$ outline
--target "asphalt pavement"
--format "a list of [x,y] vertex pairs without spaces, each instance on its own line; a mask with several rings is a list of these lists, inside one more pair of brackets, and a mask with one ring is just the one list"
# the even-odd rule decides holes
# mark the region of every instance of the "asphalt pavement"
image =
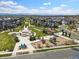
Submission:
[[79,59],[79,47],[77,48],[71,48],[59,50],[50,51],[37,53],[34,54],[24,55],[13,57],[4,58],[0,58],[1,59]]

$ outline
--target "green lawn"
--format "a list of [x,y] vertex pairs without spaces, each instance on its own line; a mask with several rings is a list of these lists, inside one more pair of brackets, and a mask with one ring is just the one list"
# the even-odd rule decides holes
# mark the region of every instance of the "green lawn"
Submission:
[[[32,29],[32,32],[36,32],[36,37],[42,37],[46,35],[47,34],[45,34],[42,32],[44,27],[40,27],[36,26],[35,25],[30,23],[30,27],[29,27],[31,31]],[[29,22],[30,22],[28,18],[25,18],[25,26],[28,26]]]
[[8,35],[8,32],[3,32],[5,33],[0,33],[0,51],[13,50],[14,47],[16,42],[15,41],[14,39],[16,38],[11,35]]
[[36,37],[42,37],[47,35],[43,33],[43,32],[33,28],[34,27],[30,27],[30,30],[31,28],[32,32],[36,32]]
[[16,33],[17,32],[21,31],[21,29],[22,31],[24,26],[22,25],[15,28]]

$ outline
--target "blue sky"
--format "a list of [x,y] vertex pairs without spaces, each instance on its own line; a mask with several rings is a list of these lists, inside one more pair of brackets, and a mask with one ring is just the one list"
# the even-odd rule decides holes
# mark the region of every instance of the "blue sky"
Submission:
[[33,14],[37,15],[35,14],[42,15],[78,15],[79,13],[79,6],[78,8],[79,4],[79,0],[0,0],[0,13],[16,14]]

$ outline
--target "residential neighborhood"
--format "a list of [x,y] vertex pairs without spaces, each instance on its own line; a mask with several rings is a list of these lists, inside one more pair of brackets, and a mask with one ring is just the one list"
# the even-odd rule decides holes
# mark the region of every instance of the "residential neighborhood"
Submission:
[[[26,54],[35,54],[41,52],[55,50],[65,49],[73,47],[78,47],[79,45],[79,37],[78,30],[79,32],[78,28],[78,16],[25,16],[23,17],[19,18],[21,17],[13,18],[12,17],[8,18],[10,17],[4,18],[5,17],[1,18],[1,20],[0,27],[1,25],[0,31],[1,29],[0,34],[1,37],[2,35],[2,39],[0,37],[0,42],[1,42],[0,45],[1,45],[0,48],[0,55],[2,56],[6,55],[4,56],[16,56]],[[77,20],[74,20],[74,18],[77,19]],[[5,46],[6,43],[7,46]],[[8,35],[8,40],[7,38]],[[5,40],[5,44],[4,43]],[[2,40],[2,43],[1,41]],[[10,41],[12,42],[9,42]]]
[[0,59],[79,59],[79,0],[0,0]]
[[15,18],[3,17],[4,18],[0,18],[0,30],[7,30],[7,29],[16,27],[21,24],[21,23],[23,20],[23,18]]

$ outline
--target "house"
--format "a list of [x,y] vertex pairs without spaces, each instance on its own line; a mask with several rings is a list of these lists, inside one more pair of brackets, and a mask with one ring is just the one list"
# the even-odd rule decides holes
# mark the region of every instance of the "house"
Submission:
[[4,18],[0,18],[0,30],[4,30],[17,27],[19,25],[20,25],[23,20],[23,18],[11,18],[7,17],[9,18],[2,17]]

